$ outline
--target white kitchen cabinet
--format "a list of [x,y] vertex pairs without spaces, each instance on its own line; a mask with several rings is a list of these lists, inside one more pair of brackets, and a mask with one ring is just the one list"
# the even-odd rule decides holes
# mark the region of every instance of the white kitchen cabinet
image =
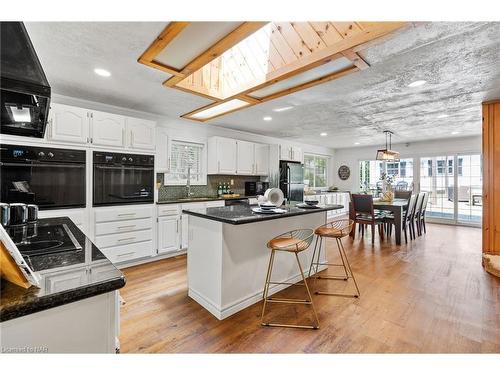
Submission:
[[85,284],[87,279],[87,269],[81,269],[66,271],[48,276],[45,281],[46,282],[45,287],[47,288],[47,292],[56,293],[62,290],[66,290],[70,288],[77,288]]
[[208,174],[236,174],[237,168],[237,141],[233,139],[218,137],[213,137],[209,139],[208,148]]
[[154,150],[156,141],[155,136],[155,122],[136,118],[127,117],[126,121],[127,137],[127,146],[135,149]]
[[96,111],[91,112],[91,143],[95,145],[107,146],[124,147],[125,143],[126,125],[124,116],[102,112]]
[[178,251],[180,248],[180,216],[169,216],[165,217],[158,217],[158,254]]
[[237,164],[236,173],[243,175],[253,175],[255,171],[255,144],[251,142],[243,141],[236,141],[237,145]]
[[49,112],[49,121],[46,136],[48,141],[65,142],[85,144],[88,142],[89,132],[89,111],[86,109],[70,106],[60,104],[52,103]]
[[281,145],[280,148],[280,160],[293,161],[302,163],[303,161],[303,153],[301,148],[297,146],[289,146]]
[[260,176],[267,176],[269,173],[269,145],[265,144],[255,144],[255,170],[254,174]]
[[156,140],[156,159],[155,157],[156,165],[156,171],[162,173],[168,173],[170,170],[169,147],[170,146],[169,141],[169,137],[164,129],[158,129],[156,132],[155,142]]
[[296,146],[292,146],[291,149],[291,161],[293,161],[303,163],[303,153],[301,148]]

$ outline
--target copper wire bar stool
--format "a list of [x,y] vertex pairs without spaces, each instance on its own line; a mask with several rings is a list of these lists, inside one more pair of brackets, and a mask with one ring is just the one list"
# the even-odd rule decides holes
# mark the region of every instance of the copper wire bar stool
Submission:
[[[348,294],[332,293],[324,291],[316,291],[315,294],[328,295],[357,298],[361,295],[349,262],[341,239],[344,237],[348,236],[352,228],[354,221],[350,219],[342,219],[340,220],[336,220],[319,227],[315,230],[315,234],[317,235],[312,259],[309,271],[308,277],[310,277],[313,269],[315,266],[315,274],[311,277],[316,279],[341,280],[348,281],[349,277],[353,279],[356,290],[356,294]],[[325,238],[325,243],[327,238],[335,238],[342,264],[335,264],[327,262],[320,262],[321,249],[323,242],[323,238]],[[318,268],[323,265],[342,267],[344,271],[344,275],[338,276],[340,275],[318,275]]]
[[[261,323],[263,326],[284,327],[296,328],[319,329],[319,322],[312,298],[298,255],[301,252],[309,248],[314,236],[314,231],[311,229],[297,229],[282,234],[274,238],[267,243],[267,246],[271,251],[268,269],[263,294],[263,304],[261,318]],[[312,307],[315,322],[314,325],[300,325],[266,322],[264,321],[267,303],[301,304],[308,305]],[[274,259],[276,251],[282,251],[294,254],[302,277],[303,283],[272,282],[271,279]],[[283,298],[274,298],[268,296],[270,285],[280,285],[305,286],[308,299]]]

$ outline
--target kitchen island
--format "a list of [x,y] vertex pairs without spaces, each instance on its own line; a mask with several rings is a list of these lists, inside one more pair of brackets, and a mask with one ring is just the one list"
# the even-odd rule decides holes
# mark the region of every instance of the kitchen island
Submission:
[[[8,233],[2,229],[1,241],[6,247],[10,240],[16,241],[26,232],[40,235],[45,232],[55,239],[58,232],[65,230],[71,232],[71,237],[78,245],[77,249],[58,252],[39,253],[32,255],[26,255],[21,251],[26,262],[41,278],[40,287],[31,286],[28,290],[2,279],[0,286],[0,343],[2,352],[93,353],[114,353],[118,346],[117,338],[119,334],[119,299],[118,290],[125,285],[125,277],[68,217],[40,219],[34,224],[11,229]],[[23,245],[23,250],[35,253],[35,242],[31,250],[29,245]]]
[[[215,207],[196,210],[183,210],[189,217],[188,231],[189,243],[187,259],[188,275],[188,295],[219,319],[224,319],[262,299],[263,289],[271,250],[266,247],[267,242],[274,237],[290,230],[302,228],[314,229],[326,223],[326,211],[343,209],[342,205],[330,205],[314,208],[285,207],[285,212],[277,214],[255,214],[251,206],[237,205],[238,206]],[[273,272],[273,282],[298,282],[301,277],[294,257],[287,253],[277,252]],[[304,269],[309,269],[313,251],[313,245],[309,249],[299,254],[300,261]],[[270,295],[283,289],[288,285],[275,285],[268,290]]]

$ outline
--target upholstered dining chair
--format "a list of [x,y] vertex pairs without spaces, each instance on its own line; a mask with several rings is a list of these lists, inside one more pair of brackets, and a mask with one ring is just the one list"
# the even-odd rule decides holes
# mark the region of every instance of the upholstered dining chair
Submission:
[[[407,207],[403,212],[403,219],[402,228],[404,233],[405,239],[405,243],[408,243],[408,231],[409,229],[411,239],[414,239],[415,237],[414,227],[411,225],[414,220],[414,215],[417,197],[416,195],[410,195]],[[388,227],[387,231],[390,236],[392,232],[392,225],[395,225],[393,214],[385,216],[384,220]]]
[[354,220],[355,224],[361,225],[363,235],[364,233],[364,225],[371,226],[372,230],[372,244],[374,243],[375,235],[375,226],[377,226],[379,231],[380,236],[383,237],[384,233],[383,227],[385,214],[384,212],[375,212],[373,202],[373,196],[368,194],[351,194],[351,199],[353,207],[354,215]]

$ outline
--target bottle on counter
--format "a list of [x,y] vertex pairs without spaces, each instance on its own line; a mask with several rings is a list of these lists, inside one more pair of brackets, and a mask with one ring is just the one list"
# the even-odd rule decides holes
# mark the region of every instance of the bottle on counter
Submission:
[[222,183],[219,182],[218,184],[218,188],[217,192],[218,196],[222,196],[223,192]]

